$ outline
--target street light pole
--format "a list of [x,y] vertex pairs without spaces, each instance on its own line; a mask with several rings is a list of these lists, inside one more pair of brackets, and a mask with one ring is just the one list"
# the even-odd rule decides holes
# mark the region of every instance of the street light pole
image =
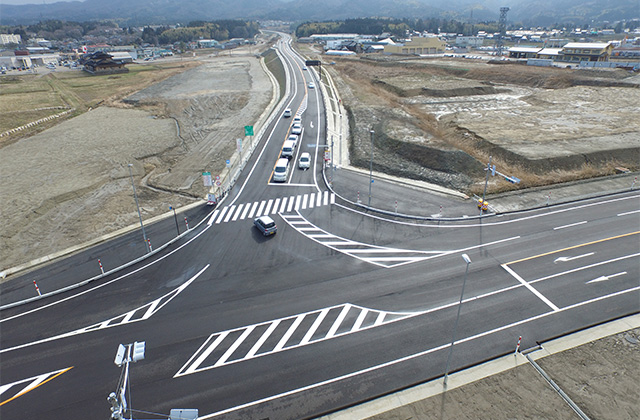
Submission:
[[142,219],[140,210],[136,191],[131,168],[133,166],[132,164],[128,164],[129,172],[134,194],[135,201],[138,213],[142,231],[144,241],[147,252],[150,252],[149,244],[146,235]]
[[467,254],[462,254],[462,257],[466,264],[466,268],[464,277],[463,284],[458,307],[457,315],[454,327],[450,349],[447,360],[445,371],[444,380],[444,385],[446,389],[448,378],[448,373],[453,350],[453,348],[457,331],[460,315],[463,298],[467,277],[468,272],[471,261]]
[[374,136],[375,132],[372,128],[370,131],[371,137],[371,144],[370,165],[370,174],[369,187],[368,206],[370,207],[371,203],[371,199],[372,179],[372,168],[373,152]]

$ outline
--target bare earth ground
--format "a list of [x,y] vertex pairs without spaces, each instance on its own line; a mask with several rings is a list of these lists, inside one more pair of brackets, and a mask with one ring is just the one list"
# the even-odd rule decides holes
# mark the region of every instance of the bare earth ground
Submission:
[[201,171],[220,172],[235,150],[235,139],[244,135],[243,126],[254,124],[271,99],[272,86],[258,59],[247,51],[234,50],[232,55],[202,58],[200,66],[172,77],[130,96],[126,102],[112,101],[112,106],[102,106],[64,122],[33,136],[9,143],[0,149],[0,167],[3,227],[1,234],[3,245],[0,249],[0,271],[136,223],[137,215],[127,164],[131,163],[142,214],[145,219],[168,211],[169,206],[179,207],[203,197],[206,192],[201,180]]
[[[630,420],[640,418],[640,390],[638,378],[638,368],[640,364],[640,330],[637,329],[607,337],[536,361],[552,379],[590,419]],[[483,419],[503,420],[512,419],[581,419],[531,365],[526,364],[430,398],[371,417],[370,420]]]
[[483,168],[491,155],[499,171],[522,179],[522,183],[516,186],[499,177],[490,179],[490,192],[496,192],[611,174],[620,166],[636,171],[640,166],[640,122],[637,116],[640,93],[638,77],[621,70],[607,72],[533,67],[513,64],[499,65],[478,61],[446,59],[412,59],[384,56],[361,58],[335,58],[335,65],[327,66],[343,95],[343,102],[351,117],[351,160],[357,166],[368,167],[370,148],[369,129],[375,129],[374,168],[394,175],[423,180],[469,192],[478,192],[484,183]]

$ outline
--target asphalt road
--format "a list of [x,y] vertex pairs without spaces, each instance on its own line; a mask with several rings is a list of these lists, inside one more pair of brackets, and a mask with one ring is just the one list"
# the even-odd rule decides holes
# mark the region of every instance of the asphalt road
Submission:
[[[199,228],[154,257],[84,288],[1,312],[0,417],[51,419],[105,418],[110,414],[106,396],[116,389],[121,371],[113,362],[118,345],[146,341],[146,359],[131,365],[128,404],[135,409],[167,415],[172,408],[197,408],[202,418],[306,419],[443,375],[463,284],[465,289],[450,371],[457,370],[513,351],[518,337],[523,336],[522,349],[575,330],[637,312],[640,299],[639,196],[631,193],[516,214],[454,222],[428,222],[386,217],[352,206],[329,193],[320,180],[325,129],[320,92],[307,86],[315,71],[301,69],[302,63],[282,44],[290,74],[291,109],[303,109],[304,134],[297,150],[315,151],[315,165],[306,172],[293,167],[291,179],[282,185],[271,182],[271,173],[289,129],[290,119],[278,118],[224,203]],[[266,213],[274,215],[279,233],[264,239],[252,225],[253,216]],[[134,418],[160,418],[148,413],[134,411]],[[402,186],[388,189],[387,194],[403,195]],[[467,266],[460,254],[467,253],[473,263]]]

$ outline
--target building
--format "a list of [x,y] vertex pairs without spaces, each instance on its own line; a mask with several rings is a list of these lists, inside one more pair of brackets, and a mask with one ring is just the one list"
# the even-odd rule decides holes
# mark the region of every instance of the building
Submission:
[[18,45],[22,43],[21,36],[22,35],[10,34],[0,34],[0,45],[16,44]]
[[608,61],[614,48],[612,43],[567,43],[561,50],[558,59],[558,61],[575,63],[578,64],[582,61]]
[[95,75],[106,74],[125,73],[130,70],[125,67],[126,63],[114,60],[112,55],[107,53],[99,51],[82,57],[83,70]]
[[455,39],[455,45],[458,47],[479,47],[483,45],[484,38],[479,36],[457,36]]
[[219,42],[217,40],[209,39],[201,39],[197,41],[198,48],[212,48],[217,47],[219,46]]
[[523,59],[536,58],[538,53],[543,49],[539,47],[523,47],[515,46],[508,49],[509,58],[519,59]]
[[556,61],[558,58],[560,54],[561,48],[544,48],[538,52],[536,58]]
[[387,54],[421,55],[434,54],[442,54],[445,52],[446,44],[445,42],[436,37],[420,37],[407,40],[404,44],[386,45],[384,47],[384,53]]

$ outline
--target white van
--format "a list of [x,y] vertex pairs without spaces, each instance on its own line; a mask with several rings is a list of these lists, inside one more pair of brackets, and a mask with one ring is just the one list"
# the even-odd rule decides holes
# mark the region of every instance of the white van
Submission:
[[296,144],[296,143],[290,140],[286,140],[284,143],[282,150],[281,157],[284,158],[289,158],[293,157]]
[[289,172],[289,160],[285,158],[280,158],[277,162],[274,170],[273,177],[273,182],[286,182]]

